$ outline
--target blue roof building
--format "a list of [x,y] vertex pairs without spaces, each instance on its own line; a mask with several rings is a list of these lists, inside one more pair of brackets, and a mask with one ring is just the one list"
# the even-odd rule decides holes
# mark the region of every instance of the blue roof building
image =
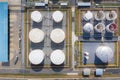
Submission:
[[96,76],[102,76],[103,74],[103,69],[96,69],[96,74],[95,72]]
[[78,4],[78,7],[90,7],[91,5],[91,3],[89,2],[78,2],[77,6]]
[[8,50],[9,52],[8,47],[8,2],[0,2],[0,62],[8,62]]

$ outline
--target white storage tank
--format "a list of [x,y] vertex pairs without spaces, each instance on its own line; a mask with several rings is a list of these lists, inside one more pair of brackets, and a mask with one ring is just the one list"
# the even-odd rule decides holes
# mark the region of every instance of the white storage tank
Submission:
[[45,34],[44,33],[43,31],[37,28],[32,29],[29,33],[29,37],[30,41],[32,41],[34,43],[38,43],[43,41],[44,39]]
[[93,18],[93,13],[91,11],[88,11],[83,15],[83,19],[87,21]]
[[88,33],[92,32],[93,30],[93,25],[90,23],[86,23],[83,28],[84,31]]
[[43,62],[45,55],[43,51],[39,49],[38,49],[31,51],[29,54],[29,60],[31,64],[37,65]]
[[65,39],[65,34],[63,30],[58,28],[55,29],[51,31],[53,32],[50,33],[50,37],[52,41],[56,43],[60,43],[64,41]]
[[53,20],[57,23],[61,22],[63,19],[63,12],[59,11],[54,11],[56,12],[53,12],[52,16]]
[[99,23],[94,27],[96,32],[102,33],[105,29],[105,24],[103,23]]
[[113,58],[114,54],[112,49],[110,47],[106,46],[99,46],[96,50],[96,55],[102,62],[106,63],[110,62]]
[[107,32],[109,32],[114,33],[117,29],[117,25],[115,23],[111,23],[107,25],[106,28]]
[[117,14],[116,11],[109,11],[111,12],[106,12],[106,19],[109,20],[115,20],[117,18]]
[[56,65],[60,65],[64,63],[65,59],[65,55],[63,51],[58,49],[54,51],[53,51],[50,56],[50,59],[52,63]]
[[99,11],[95,14],[94,18],[95,16],[95,19],[99,21],[100,20],[104,20],[105,19],[105,15],[104,11]]
[[42,14],[38,11],[35,11],[31,12],[31,19],[36,22],[38,23],[42,21]]

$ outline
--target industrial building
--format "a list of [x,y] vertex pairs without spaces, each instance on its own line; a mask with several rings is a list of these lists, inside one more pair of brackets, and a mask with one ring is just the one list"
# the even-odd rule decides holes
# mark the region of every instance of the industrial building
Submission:
[[9,42],[8,44],[9,40],[8,27],[8,2],[0,2],[0,13],[1,11],[0,16],[0,21],[1,19],[0,27],[1,25],[0,30],[0,37],[1,35],[0,44],[0,62],[8,62],[9,60]]

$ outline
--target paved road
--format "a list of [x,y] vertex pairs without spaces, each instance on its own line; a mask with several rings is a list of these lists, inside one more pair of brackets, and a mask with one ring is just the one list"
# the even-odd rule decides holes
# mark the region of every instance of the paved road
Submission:
[[[86,39],[84,38],[82,37],[84,36],[78,36],[78,41],[89,42],[102,42],[101,38],[100,40],[98,36],[98,39],[96,39],[92,37],[88,39],[86,35]],[[104,40],[104,42],[114,42],[118,41],[118,37],[116,36],[115,35],[112,39],[110,38],[103,38]]]
[[71,6],[75,6],[76,2],[76,0],[70,0],[70,4]]

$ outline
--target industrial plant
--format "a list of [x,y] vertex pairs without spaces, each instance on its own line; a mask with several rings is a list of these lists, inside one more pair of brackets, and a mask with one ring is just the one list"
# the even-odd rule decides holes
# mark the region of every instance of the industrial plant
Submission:
[[0,17],[1,23],[0,21],[1,26],[0,37],[1,35],[0,44],[0,80],[53,80],[82,80],[109,80],[113,79],[114,80],[119,79],[120,73],[120,42],[120,0],[0,0]]

